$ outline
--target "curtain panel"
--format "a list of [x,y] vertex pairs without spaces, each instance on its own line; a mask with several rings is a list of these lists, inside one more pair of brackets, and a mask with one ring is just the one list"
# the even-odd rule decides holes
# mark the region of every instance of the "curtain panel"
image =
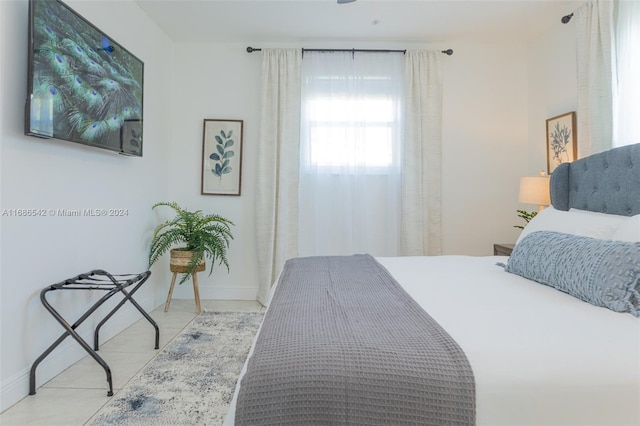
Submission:
[[613,126],[614,130],[613,145],[618,146],[640,143],[640,122],[637,118],[640,114],[640,62],[640,1],[620,1],[616,3],[614,36],[615,44],[613,114],[614,112]]
[[441,216],[441,165],[442,149],[441,144],[442,96],[441,53],[433,51],[407,50],[405,57],[405,121],[406,125],[402,169],[401,255],[437,255],[442,253]]
[[613,109],[612,68],[615,64],[612,57],[613,5],[611,1],[600,1],[595,0],[587,2],[575,11],[577,38],[577,70],[578,84],[577,117],[578,157],[581,158],[596,153],[604,151],[612,147],[613,133]]
[[258,143],[258,158],[256,190],[256,217],[257,249],[259,268],[259,286],[257,300],[264,305],[268,304],[269,292],[283,266],[286,259],[297,256],[299,147],[300,137],[299,119],[300,115],[300,74],[302,54],[300,49],[263,49],[261,112],[260,137]]
[[404,56],[387,53],[344,54],[308,52],[302,62],[301,49],[263,49],[261,123],[258,153],[256,200],[257,247],[259,267],[258,301],[267,305],[271,288],[287,259],[301,255],[334,255],[366,252],[378,256],[441,254],[441,151],[442,91],[441,52],[409,49]]

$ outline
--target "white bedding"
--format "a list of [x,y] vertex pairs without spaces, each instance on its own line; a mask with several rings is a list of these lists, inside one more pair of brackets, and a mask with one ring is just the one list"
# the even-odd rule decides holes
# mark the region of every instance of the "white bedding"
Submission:
[[[627,313],[619,313],[593,306],[554,289],[506,272],[495,262],[506,262],[506,257],[430,256],[377,258],[407,291],[462,347],[473,369],[476,382],[477,410],[477,425],[592,425],[623,426],[640,425],[640,320]],[[240,378],[229,412],[224,424],[232,426]]]

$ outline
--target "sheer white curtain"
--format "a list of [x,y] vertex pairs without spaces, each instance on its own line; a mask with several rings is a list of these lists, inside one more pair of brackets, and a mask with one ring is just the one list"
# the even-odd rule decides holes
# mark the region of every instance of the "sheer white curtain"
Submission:
[[612,78],[612,42],[613,20],[613,5],[611,1],[603,1],[593,0],[587,2],[575,11],[575,15],[577,30],[577,64],[578,84],[577,117],[578,157],[584,157],[588,155],[606,150],[612,147],[613,129]]
[[263,49],[262,76],[262,86],[260,138],[258,144],[257,188],[256,195],[256,232],[259,269],[259,287],[257,298],[263,305],[268,303],[269,290],[283,266],[286,259],[297,256],[298,184],[300,129],[299,125],[300,109],[300,73],[302,57],[300,49]]
[[613,106],[614,116],[614,146],[620,146],[635,143],[640,143],[640,102],[640,1],[620,1],[616,4],[615,31],[615,51],[614,100]]
[[440,255],[442,250],[441,225],[441,141],[442,99],[441,53],[436,51],[407,50],[405,57],[405,74],[406,96],[405,114],[406,126],[403,163],[401,236],[401,255]]
[[305,52],[302,68],[302,91],[299,208],[299,255],[336,255],[366,252],[378,256],[399,255],[403,73],[403,55],[392,53]]

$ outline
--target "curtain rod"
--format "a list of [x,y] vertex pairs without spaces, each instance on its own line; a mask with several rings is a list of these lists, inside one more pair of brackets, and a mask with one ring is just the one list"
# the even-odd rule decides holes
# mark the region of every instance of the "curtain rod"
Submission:
[[[310,49],[302,48],[302,53],[309,52],[350,52],[354,53],[357,52],[366,52],[389,53],[393,53],[393,52],[406,54],[406,50],[395,50],[373,49]],[[254,48],[250,46],[246,48],[247,53],[251,53],[263,50],[260,48]],[[448,49],[440,52],[450,56],[453,54],[453,49]]]

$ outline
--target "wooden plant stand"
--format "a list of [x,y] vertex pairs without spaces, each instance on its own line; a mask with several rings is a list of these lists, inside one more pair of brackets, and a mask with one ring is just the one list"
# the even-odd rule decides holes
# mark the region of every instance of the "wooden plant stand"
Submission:
[[[170,271],[173,272],[173,275],[164,311],[168,312],[170,305],[175,284],[178,273],[182,273],[186,272],[186,268],[191,259],[191,252],[173,249],[171,250]],[[201,314],[201,307],[198,284],[197,273],[205,270],[206,266],[203,259],[200,264],[198,264],[192,275],[194,294],[197,314]]]

